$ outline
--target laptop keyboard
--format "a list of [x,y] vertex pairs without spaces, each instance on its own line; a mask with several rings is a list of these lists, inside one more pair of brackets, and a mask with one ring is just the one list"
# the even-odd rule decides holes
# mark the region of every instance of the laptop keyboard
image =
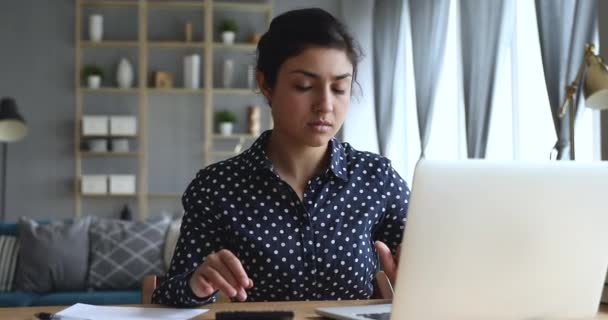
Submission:
[[390,316],[390,313],[386,312],[387,313],[378,313],[362,314],[358,314],[357,316],[370,319],[377,320],[389,320]]

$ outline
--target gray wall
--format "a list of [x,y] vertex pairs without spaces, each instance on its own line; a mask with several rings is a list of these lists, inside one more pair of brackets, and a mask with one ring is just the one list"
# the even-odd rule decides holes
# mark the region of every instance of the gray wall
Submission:
[[[74,102],[73,82],[74,46],[74,0],[41,1],[37,0],[0,0],[0,96],[15,97],[20,111],[27,121],[29,133],[24,140],[8,145],[6,219],[13,221],[23,215],[35,218],[55,218],[72,217],[74,213],[73,190],[74,168],[73,148]],[[338,15],[338,0],[275,0],[275,15],[294,8],[318,6]],[[150,149],[154,147],[154,137],[162,137],[167,141],[190,136],[193,132],[183,132],[189,129],[200,130],[194,125],[149,134]],[[108,204],[107,200],[96,200],[83,207],[85,214],[102,209],[106,215],[117,215],[122,203],[116,202]],[[167,167],[163,168],[164,159],[150,158],[150,167],[157,172],[175,172],[175,163],[167,163]],[[156,200],[151,202],[150,216],[158,215],[162,209],[176,210],[177,202],[169,206],[165,204],[156,205]],[[190,118],[186,111],[173,116],[177,119],[200,118],[200,110]],[[158,112],[150,121],[150,125],[169,116]],[[161,192],[168,191],[163,185],[151,185],[150,189]],[[160,174],[150,180],[167,181],[167,175]],[[180,181],[170,181],[169,188],[174,187]]]
[[7,172],[7,219],[12,220],[21,215],[36,217],[67,217],[73,215],[72,181],[74,173],[73,148],[73,116],[74,112],[73,79],[74,52],[73,45],[73,1],[10,0],[0,2],[0,96],[10,96],[15,98],[29,128],[29,133],[24,140],[8,145]]

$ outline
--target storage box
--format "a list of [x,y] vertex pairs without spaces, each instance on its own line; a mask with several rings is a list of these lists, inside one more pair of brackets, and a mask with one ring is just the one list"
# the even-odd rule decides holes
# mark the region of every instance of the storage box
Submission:
[[124,139],[120,138],[122,139],[112,139],[111,142],[111,148],[113,152],[129,152],[129,141],[128,139]]
[[135,175],[109,175],[110,187],[110,194],[135,194],[135,179],[136,181]]
[[100,135],[108,135],[109,130],[108,127],[108,116],[83,116],[82,121],[82,132],[83,136]]
[[137,133],[137,127],[136,118],[133,116],[110,116],[110,135],[115,136],[135,136]]
[[105,175],[83,175],[81,178],[81,192],[86,195],[107,194],[108,189],[107,176]]

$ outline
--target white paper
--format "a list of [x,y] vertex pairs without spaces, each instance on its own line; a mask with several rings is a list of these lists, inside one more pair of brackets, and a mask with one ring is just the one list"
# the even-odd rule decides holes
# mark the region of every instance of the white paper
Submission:
[[99,306],[78,303],[57,313],[57,315],[93,320],[105,320],[110,319],[133,320],[156,319],[180,320],[193,318],[208,311],[208,309],[158,308],[126,307],[121,307]]

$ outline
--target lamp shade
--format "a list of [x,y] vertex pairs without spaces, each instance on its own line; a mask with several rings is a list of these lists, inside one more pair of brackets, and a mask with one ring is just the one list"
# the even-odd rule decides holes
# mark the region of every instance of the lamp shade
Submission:
[[0,142],[13,142],[22,139],[27,133],[27,127],[23,118],[18,112],[15,100],[11,98],[3,98],[0,102]]
[[584,93],[587,107],[594,109],[608,109],[608,67],[602,62],[601,58],[595,55],[591,55],[587,60],[588,66],[587,73],[585,78]]

